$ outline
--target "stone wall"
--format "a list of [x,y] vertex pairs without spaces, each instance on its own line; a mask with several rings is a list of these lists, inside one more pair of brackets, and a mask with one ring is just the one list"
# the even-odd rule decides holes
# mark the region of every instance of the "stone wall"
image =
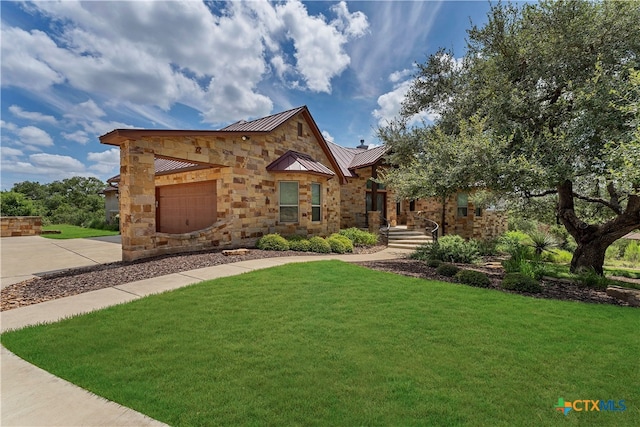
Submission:
[[[341,187],[341,199],[340,228],[360,227],[364,227],[364,220],[366,212],[366,204],[367,182],[372,176],[372,167],[367,167],[357,170],[358,177],[348,177],[348,182]],[[395,194],[390,190],[378,190],[379,193],[386,193],[386,217],[392,225],[396,225],[397,223]],[[379,205],[378,211],[383,211]]]
[[42,218],[38,216],[15,216],[11,217],[0,217],[0,224],[1,230],[0,237],[32,236],[41,234],[42,230]]
[[428,226],[425,218],[436,222],[440,225],[439,235],[448,234],[455,234],[463,237],[483,240],[495,238],[507,231],[507,212],[483,209],[480,216],[477,216],[475,206],[469,198],[467,208],[467,216],[458,216],[457,194],[446,199],[444,210],[445,214],[443,223],[443,203],[435,198],[416,200],[413,211],[410,210],[410,201],[404,200],[401,204],[401,216],[406,217],[406,223],[408,228],[412,229],[416,228],[423,229]]
[[[265,167],[289,150],[305,153],[330,168],[331,162],[317,140],[303,115],[299,114],[268,134],[249,134],[250,138],[245,140],[237,133],[202,133],[192,136],[152,136],[137,140],[128,140],[121,143],[120,215],[123,252],[123,260],[128,261],[156,255],[220,247],[229,248],[254,245],[258,238],[267,233],[327,235],[340,229],[340,184],[338,175],[330,178],[308,173],[269,173]],[[217,190],[217,218],[215,224],[203,230],[177,235],[156,232],[155,186],[203,181],[215,179]],[[278,187],[279,181],[299,181],[299,222],[279,224]],[[182,159],[209,164],[213,168],[154,177],[154,156]],[[321,184],[322,222],[311,222],[310,186],[313,182]],[[302,136],[298,136],[298,122],[303,124]]]

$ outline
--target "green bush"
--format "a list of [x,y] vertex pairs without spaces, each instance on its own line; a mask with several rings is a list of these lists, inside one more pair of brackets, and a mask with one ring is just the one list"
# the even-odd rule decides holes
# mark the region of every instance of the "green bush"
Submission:
[[489,277],[484,273],[478,271],[468,270],[464,270],[464,269],[455,274],[455,278],[458,282],[466,284],[471,286],[483,288],[489,287],[491,284]]
[[521,231],[508,231],[502,235],[499,239],[496,250],[501,253],[511,254],[515,251],[522,246],[531,246],[533,243],[530,237],[525,233]]
[[560,225],[555,225],[549,228],[549,233],[555,237],[559,244],[559,248],[570,252],[574,252],[577,247],[575,240],[568,232],[564,226]]
[[318,236],[316,236],[309,239],[310,245],[310,251],[318,253],[331,253],[331,247],[329,243],[323,238]]
[[257,243],[257,247],[262,250],[266,250],[283,251],[289,250],[289,242],[285,238],[280,235],[276,233],[277,234],[269,234],[264,236],[259,239]]
[[428,259],[427,261],[426,259],[427,266],[434,268],[436,268],[443,264],[444,263],[440,260],[432,259]]
[[478,243],[474,240],[465,241],[461,236],[455,235],[448,235],[442,237],[436,242],[428,244],[423,247],[418,248],[422,255],[419,256],[426,256],[426,259],[438,259],[445,262],[472,263],[479,259],[479,252]]
[[542,255],[543,252],[548,251],[559,246],[558,242],[554,236],[548,232],[540,230],[534,230],[534,231],[527,233],[531,240],[531,245],[534,249],[536,255],[538,256]]
[[498,254],[497,246],[498,248],[499,239],[486,239],[477,241],[480,256],[494,256]]
[[432,243],[429,243],[418,246],[414,252],[409,255],[409,258],[412,259],[424,261],[436,259],[433,255],[437,255],[437,246]]
[[337,234],[339,233],[335,233],[330,236],[327,240],[331,247],[332,252],[337,253],[349,253],[353,252],[353,243],[350,239],[343,235]]
[[634,263],[640,263],[640,242],[636,241],[632,241],[632,242],[628,244],[624,251],[623,260]]
[[442,263],[441,265],[436,268],[436,273],[437,273],[443,276],[452,277],[461,270],[457,266],[447,263]]
[[520,273],[510,273],[505,275],[504,279],[502,281],[501,286],[505,289],[521,292],[538,293],[542,292],[542,287],[538,281],[530,277],[524,275]]
[[344,230],[340,230],[339,234],[344,236],[350,239],[354,246],[375,246],[378,242],[378,235],[352,227]]
[[305,252],[309,252],[311,247],[310,241],[308,239],[302,238],[296,238],[292,240],[288,238],[287,238],[289,245],[289,249],[294,251]]
[[559,264],[567,264],[571,262],[573,255],[572,253],[566,250],[560,249],[554,249],[543,254],[542,259],[543,261],[548,262]]
[[610,285],[614,285],[617,283],[599,274],[592,269],[583,269],[574,275],[574,282],[580,285],[585,287],[597,289],[604,290]]

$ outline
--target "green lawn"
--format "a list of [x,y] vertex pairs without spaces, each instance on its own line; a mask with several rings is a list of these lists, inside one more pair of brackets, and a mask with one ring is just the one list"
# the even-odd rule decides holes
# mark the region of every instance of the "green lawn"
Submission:
[[[98,394],[172,425],[341,425],[489,425],[493,426],[536,425],[636,425],[640,416],[640,341],[638,337],[640,313],[638,309],[529,298],[497,291],[403,277],[334,261],[289,265],[199,284],[55,323],[2,334],[2,344],[25,359]],[[625,400],[626,411],[572,412],[565,416],[553,408],[559,400]]]
[[62,232],[59,234],[43,234],[42,237],[54,239],[63,239],[86,238],[107,236],[111,236],[120,234],[119,231],[104,230],[88,228],[65,224],[58,224],[56,225],[50,225],[41,227],[44,230],[56,230]]

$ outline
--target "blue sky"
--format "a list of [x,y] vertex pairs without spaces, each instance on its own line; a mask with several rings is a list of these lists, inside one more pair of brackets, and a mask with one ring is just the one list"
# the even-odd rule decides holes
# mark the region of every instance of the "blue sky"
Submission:
[[2,22],[1,117],[1,189],[10,189],[14,183],[27,180],[45,183],[75,176],[92,176],[104,180],[118,173],[120,157],[116,148],[99,144],[98,137],[116,128],[218,129],[237,120],[261,117],[306,104],[326,138],[344,146],[353,147],[362,139],[376,145],[375,128],[396,116],[417,62],[421,63],[440,47],[452,49],[456,57],[463,56],[468,23],[484,24],[489,7],[488,1],[399,1],[295,2],[220,2],[182,1],[0,2]]

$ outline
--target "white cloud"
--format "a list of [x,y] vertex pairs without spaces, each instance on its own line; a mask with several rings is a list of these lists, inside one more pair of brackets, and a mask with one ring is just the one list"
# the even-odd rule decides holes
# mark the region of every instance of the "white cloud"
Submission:
[[53,140],[49,134],[45,131],[37,127],[33,126],[27,126],[17,130],[17,135],[21,143],[28,146],[33,146],[46,147],[54,145]]
[[29,156],[30,162],[36,167],[45,170],[51,170],[69,173],[85,172],[85,166],[78,160],[69,156],[65,156],[61,155],[44,153],[37,153]]
[[15,132],[18,130],[18,126],[13,123],[9,122],[6,122],[2,120],[0,120],[0,128],[5,129],[11,132]]
[[20,150],[2,145],[0,149],[1,156],[3,160],[14,160],[22,156],[23,156],[23,152]]
[[332,9],[339,14],[339,18],[328,25],[323,16],[310,16],[305,6],[297,0],[276,6],[277,14],[287,29],[287,36],[292,39],[295,47],[296,68],[302,75],[309,89],[316,92],[331,92],[331,79],[341,73],[350,63],[350,57],[344,52],[344,46],[349,38],[362,35],[368,26],[365,15],[356,13],[350,15],[345,4],[341,3]]
[[39,112],[31,112],[23,110],[22,108],[16,105],[11,105],[8,110],[16,117],[37,122],[42,122],[54,125],[58,123],[55,117],[49,115],[45,115]]
[[330,133],[328,131],[324,130],[323,129],[322,134],[326,141],[334,142],[334,137],[330,135]]
[[400,81],[405,79],[410,76],[414,73],[414,70],[410,69],[404,69],[406,70],[397,71],[393,72],[389,77],[389,81],[393,82],[391,83],[396,83]]
[[99,174],[116,174],[119,168],[120,162],[120,152],[119,148],[112,148],[103,152],[88,152],[87,159],[94,164],[89,166],[89,169]]
[[62,136],[68,140],[72,141],[77,142],[84,145],[85,144],[89,141],[89,138],[86,132],[81,130],[79,130],[72,133],[70,133],[62,132]]
[[[398,117],[405,97],[411,86],[413,79],[397,82],[393,90],[384,94],[379,96],[377,102],[380,108],[374,110],[372,114],[378,121],[378,126],[385,126]],[[410,126],[419,124],[424,121],[428,122],[432,122],[437,119],[438,115],[428,112],[421,112],[408,119],[407,122]],[[389,80],[393,81],[397,81],[401,74],[407,74],[404,71],[392,73]]]

